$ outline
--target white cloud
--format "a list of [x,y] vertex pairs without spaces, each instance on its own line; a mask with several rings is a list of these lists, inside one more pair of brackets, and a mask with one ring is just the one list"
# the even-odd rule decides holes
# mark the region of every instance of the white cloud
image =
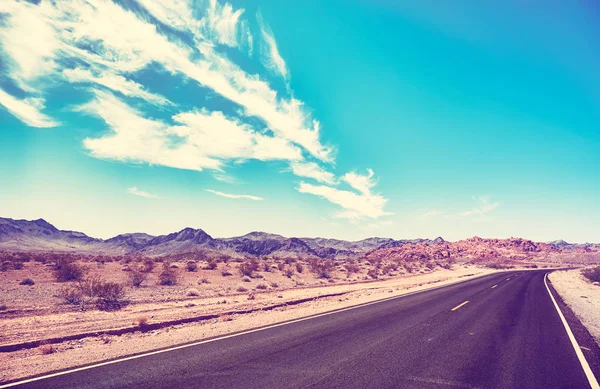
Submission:
[[76,68],[74,69],[66,69],[62,71],[63,76],[71,82],[85,82],[98,84],[129,97],[134,97],[143,99],[155,105],[163,105],[172,104],[167,99],[162,96],[146,91],[142,85],[136,82],[129,80],[122,76],[113,73],[107,70],[95,76],[90,70]]
[[127,193],[145,198],[160,199],[160,197],[154,194],[153,194],[140,190],[135,186],[134,186],[127,189]]
[[253,159],[262,160],[298,160],[302,158],[300,150],[283,139],[271,137],[257,132],[250,126],[226,117],[220,112],[197,111],[180,113],[172,117],[176,125],[168,125],[163,122],[142,117],[141,113],[130,107],[109,93],[97,91],[95,100],[81,107],[80,110],[101,117],[112,131],[100,138],[88,138],[84,140],[84,145],[94,157],[114,160],[146,163],[199,171],[204,169],[221,170],[224,161]]
[[314,179],[319,182],[330,184],[335,184],[335,178],[334,174],[321,167],[321,166],[314,162],[294,162],[289,165],[293,174],[300,177],[305,177]]
[[216,42],[233,47],[238,46],[243,39],[247,39],[248,31],[245,23],[241,22],[240,18],[245,11],[242,9],[234,10],[230,3],[226,3],[222,5],[215,0],[209,0],[209,4],[206,16],[200,20],[200,25],[207,36],[212,38]]
[[44,108],[44,99],[40,98],[31,98],[20,100],[0,89],[0,105],[2,105],[12,114],[29,126],[34,127],[53,127],[58,125],[59,123],[39,111]]
[[424,213],[418,216],[421,219],[427,219],[433,217],[438,216],[442,214],[443,213],[437,210],[433,210]]
[[391,214],[383,210],[388,200],[378,194],[374,194],[369,191],[365,192],[357,193],[353,191],[343,190],[324,185],[314,185],[302,182],[298,188],[298,192],[312,194],[321,197],[329,201],[342,207],[344,210],[335,214],[336,217],[349,219],[368,218],[374,219]]
[[481,196],[473,199],[477,202],[477,206],[472,209],[468,211],[461,212],[458,216],[484,216],[498,208],[500,204],[499,202],[492,202],[490,196]]
[[209,189],[206,189],[206,191],[214,194],[220,196],[233,199],[246,199],[250,200],[259,201],[263,200],[263,198],[255,196],[249,195],[243,195],[231,194],[217,191]]
[[264,66],[280,74],[284,79],[288,77],[288,72],[286,64],[284,60],[280,55],[276,41],[272,31],[269,26],[264,23],[260,14],[258,14],[257,19],[259,23],[264,44],[263,53],[262,52]]
[[367,169],[368,175],[361,175],[355,172],[350,172],[345,174],[341,179],[346,182],[352,187],[358,191],[364,194],[369,194],[372,187],[373,187],[378,183],[374,179],[373,181],[374,173],[371,169]]

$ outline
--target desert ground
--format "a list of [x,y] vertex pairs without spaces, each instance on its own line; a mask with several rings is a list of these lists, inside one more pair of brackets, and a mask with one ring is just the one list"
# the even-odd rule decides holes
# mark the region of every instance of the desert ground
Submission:
[[[45,261],[38,259],[25,261],[17,265],[6,264],[0,275],[0,382],[200,340],[369,302],[508,269],[550,267],[557,264],[486,265],[467,263],[413,263],[401,265],[389,262],[360,260],[348,262],[290,259],[278,259],[211,261],[171,261],[163,259],[95,258],[68,258],[62,261],[59,255]],[[99,295],[88,292],[96,286],[118,286],[120,292],[111,297],[108,305]],[[65,272],[75,279],[65,280]]]

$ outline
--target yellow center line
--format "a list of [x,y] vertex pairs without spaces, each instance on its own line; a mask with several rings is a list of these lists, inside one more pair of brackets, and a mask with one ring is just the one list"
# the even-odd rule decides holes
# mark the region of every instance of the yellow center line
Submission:
[[492,289],[497,287],[497,284],[491,287]]
[[454,311],[460,308],[470,302],[468,300],[451,309],[451,311]]

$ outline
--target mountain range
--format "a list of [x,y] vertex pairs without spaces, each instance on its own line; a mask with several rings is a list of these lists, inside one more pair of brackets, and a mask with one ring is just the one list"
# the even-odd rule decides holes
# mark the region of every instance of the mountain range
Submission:
[[0,249],[11,251],[39,251],[66,252],[95,255],[189,256],[193,255],[207,257],[221,256],[242,257],[316,257],[332,259],[345,259],[363,256],[368,258],[433,259],[466,257],[471,258],[495,258],[500,257],[512,259],[535,256],[540,253],[583,252],[600,252],[600,244],[572,244],[561,240],[545,243],[532,241],[520,238],[500,239],[484,239],[476,237],[456,242],[447,242],[441,237],[434,239],[395,240],[390,238],[373,237],[357,241],[349,241],[336,239],[285,237],[280,235],[262,232],[252,232],[242,236],[227,238],[214,238],[201,229],[186,228],[166,235],[154,236],[143,233],[130,233],[118,235],[109,239],[94,238],[77,231],[60,230],[43,219],[31,220],[16,220],[8,218],[0,218]]

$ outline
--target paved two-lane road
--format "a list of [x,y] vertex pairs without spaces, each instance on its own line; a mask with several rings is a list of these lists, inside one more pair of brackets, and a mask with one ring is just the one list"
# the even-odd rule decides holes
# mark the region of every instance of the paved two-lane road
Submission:
[[544,283],[544,271],[515,272],[491,275],[449,286],[340,312],[202,344],[31,382],[18,386],[24,388],[322,388],[588,388],[589,384]]

